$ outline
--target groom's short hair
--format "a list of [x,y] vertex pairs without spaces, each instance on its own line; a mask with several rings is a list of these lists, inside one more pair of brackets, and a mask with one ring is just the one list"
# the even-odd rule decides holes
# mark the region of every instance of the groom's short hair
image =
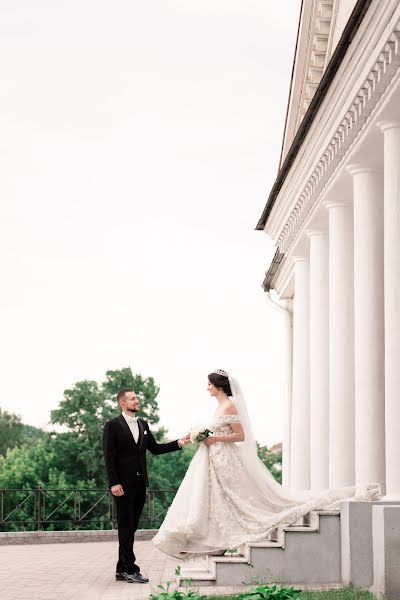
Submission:
[[127,392],[131,392],[135,391],[131,388],[124,388],[120,390],[119,391],[117,395],[117,402],[119,403],[124,397]]

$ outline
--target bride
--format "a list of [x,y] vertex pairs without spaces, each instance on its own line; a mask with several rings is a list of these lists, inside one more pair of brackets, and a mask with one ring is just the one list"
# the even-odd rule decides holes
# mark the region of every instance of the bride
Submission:
[[219,403],[208,428],[214,433],[200,444],[163,522],[153,541],[157,548],[166,553],[181,558],[189,555],[217,553],[247,542],[265,540],[276,527],[292,524],[312,509],[337,509],[342,499],[363,500],[375,500],[380,497],[380,484],[371,484],[363,488],[349,487],[317,493],[308,491],[293,491],[280,485],[257,455],[257,446],[252,430],[244,398],[237,380],[224,371],[217,369],[208,376],[208,391]]

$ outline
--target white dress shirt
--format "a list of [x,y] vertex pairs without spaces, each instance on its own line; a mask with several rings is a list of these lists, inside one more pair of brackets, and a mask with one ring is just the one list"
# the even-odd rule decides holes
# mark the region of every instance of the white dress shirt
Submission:
[[137,421],[138,417],[134,416],[133,417],[127,414],[123,411],[122,414],[126,421],[130,430],[135,441],[137,444],[139,437],[139,427]]

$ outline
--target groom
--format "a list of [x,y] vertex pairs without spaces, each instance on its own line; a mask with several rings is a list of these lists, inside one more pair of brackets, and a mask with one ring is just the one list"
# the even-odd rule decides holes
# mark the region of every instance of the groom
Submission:
[[147,583],[148,579],[141,575],[139,566],[135,562],[135,555],[133,551],[134,536],[146,498],[146,488],[148,481],[146,459],[146,449],[153,454],[162,454],[178,450],[190,441],[188,436],[173,442],[158,444],[152,434],[146,421],[136,416],[139,409],[139,401],[133,389],[123,389],[118,392],[117,400],[122,412],[119,416],[107,422],[104,427],[103,438],[104,457],[109,483],[115,502],[117,517],[119,545],[119,557],[116,568],[116,579],[134,583]]

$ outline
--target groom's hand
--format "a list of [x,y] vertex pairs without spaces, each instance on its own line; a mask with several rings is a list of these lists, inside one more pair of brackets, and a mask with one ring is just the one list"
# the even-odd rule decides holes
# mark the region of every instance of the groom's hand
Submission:
[[177,440],[179,445],[180,446],[182,447],[190,443],[190,434],[188,434],[182,438]]
[[123,490],[122,485],[118,484],[111,487],[111,493],[115,496],[120,496],[124,495],[124,491]]

